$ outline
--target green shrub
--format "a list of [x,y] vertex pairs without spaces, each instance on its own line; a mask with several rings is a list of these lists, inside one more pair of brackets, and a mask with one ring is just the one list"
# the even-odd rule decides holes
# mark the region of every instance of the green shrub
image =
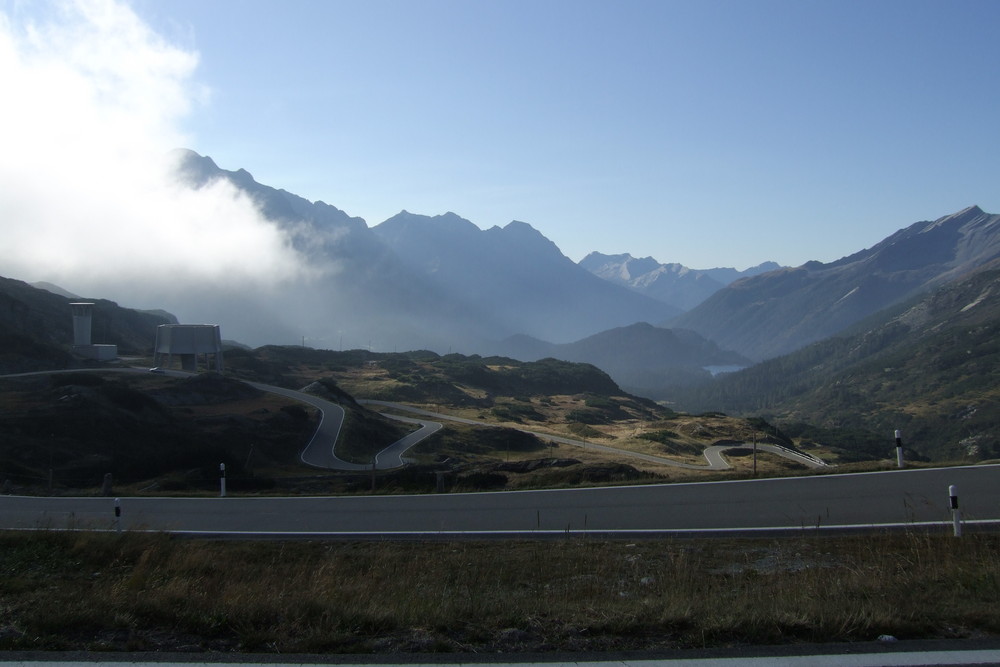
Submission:
[[608,424],[611,420],[603,412],[591,409],[574,409],[567,414],[566,419],[569,422],[577,422],[585,424]]
[[663,444],[670,444],[675,439],[680,437],[677,433],[667,430],[657,430],[659,431],[643,432],[638,435],[639,438],[656,442]]

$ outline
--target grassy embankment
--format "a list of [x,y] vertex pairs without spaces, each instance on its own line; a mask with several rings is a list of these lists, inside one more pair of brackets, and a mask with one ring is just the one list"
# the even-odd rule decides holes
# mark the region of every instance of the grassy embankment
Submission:
[[234,650],[276,652],[358,652],[647,650],[740,644],[873,640],[884,633],[904,638],[973,637],[1000,633],[1000,535],[976,534],[959,539],[922,533],[838,538],[803,537],[780,540],[653,540],[634,543],[572,539],[560,541],[391,543],[374,542],[209,542],[174,540],[158,534],[0,534],[0,649],[178,650]]

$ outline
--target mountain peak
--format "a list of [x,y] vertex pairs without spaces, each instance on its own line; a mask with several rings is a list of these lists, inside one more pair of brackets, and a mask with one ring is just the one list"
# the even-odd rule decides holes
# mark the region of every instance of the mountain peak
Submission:
[[596,268],[608,263],[622,264],[634,258],[628,253],[610,255],[602,253],[598,251],[592,251],[578,263],[585,268],[592,271]]
[[476,233],[481,231],[474,223],[452,212],[448,212],[434,216],[411,213],[405,209],[378,225],[384,231],[392,229],[420,230],[439,232]]
[[211,157],[200,155],[194,151],[184,148],[178,148],[170,152],[170,157],[174,162],[177,175],[191,187],[200,188],[213,178],[217,177],[222,171]]
[[486,231],[487,235],[493,237],[496,241],[504,244],[512,250],[516,249],[519,254],[548,257],[554,259],[570,261],[562,253],[555,243],[546,237],[542,233],[526,222],[514,220],[502,228],[496,226]]
[[830,263],[808,262],[797,269],[769,272],[717,293],[696,308],[671,322],[671,326],[684,326],[752,358],[763,359],[781,355],[835,334],[878,311],[919,292],[930,289],[1000,257],[1000,215],[984,213],[978,206],[972,206],[933,221],[920,221],[896,232],[872,247]]
[[503,227],[503,231],[509,234],[517,234],[523,236],[540,237],[545,238],[542,234],[528,223],[520,221],[514,220]]
[[955,225],[960,226],[976,222],[983,218],[992,217],[983,211],[980,207],[973,205],[953,214],[945,216],[934,222],[934,225]]
[[600,277],[684,310],[693,308],[723,287],[741,278],[780,268],[775,262],[766,262],[743,271],[730,268],[720,268],[700,270],[691,269],[678,263],[663,264],[651,256],[636,258],[627,253],[614,255],[591,252],[579,262],[580,266]]

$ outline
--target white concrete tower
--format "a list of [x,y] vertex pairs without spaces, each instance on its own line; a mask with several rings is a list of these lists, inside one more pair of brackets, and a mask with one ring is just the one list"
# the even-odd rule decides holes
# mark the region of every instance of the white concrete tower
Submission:
[[90,302],[71,302],[70,305],[73,317],[73,330],[74,334],[73,353],[88,358],[103,361],[114,360],[117,356],[117,345],[109,344],[92,345],[92,313],[94,304]]
[[90,346],[92,339],[92,308],[94,304],[90,302],[76,302],[70,304],[73,316],[74,346]]

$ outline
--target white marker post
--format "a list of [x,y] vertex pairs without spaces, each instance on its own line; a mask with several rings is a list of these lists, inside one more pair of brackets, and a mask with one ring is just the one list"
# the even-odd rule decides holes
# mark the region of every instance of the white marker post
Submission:
[[225,463],[220,463],[220,497],[226,497],[226,482]]
[[959,505],[957,493],[957,487],[954,485],[949,486],[950,505],[953,516],[953,521],[954,537],[961,537],[962,533],[961,510],[959,509]]
[[119,498],[115,498],[114,503],[114,511],[116,531],[120,533],[121,531],[121,504]]
[[897,466],[901,469],[905,467],[902,443],[901,438],[901,430],[895,430],[895,438],[897,457]]

